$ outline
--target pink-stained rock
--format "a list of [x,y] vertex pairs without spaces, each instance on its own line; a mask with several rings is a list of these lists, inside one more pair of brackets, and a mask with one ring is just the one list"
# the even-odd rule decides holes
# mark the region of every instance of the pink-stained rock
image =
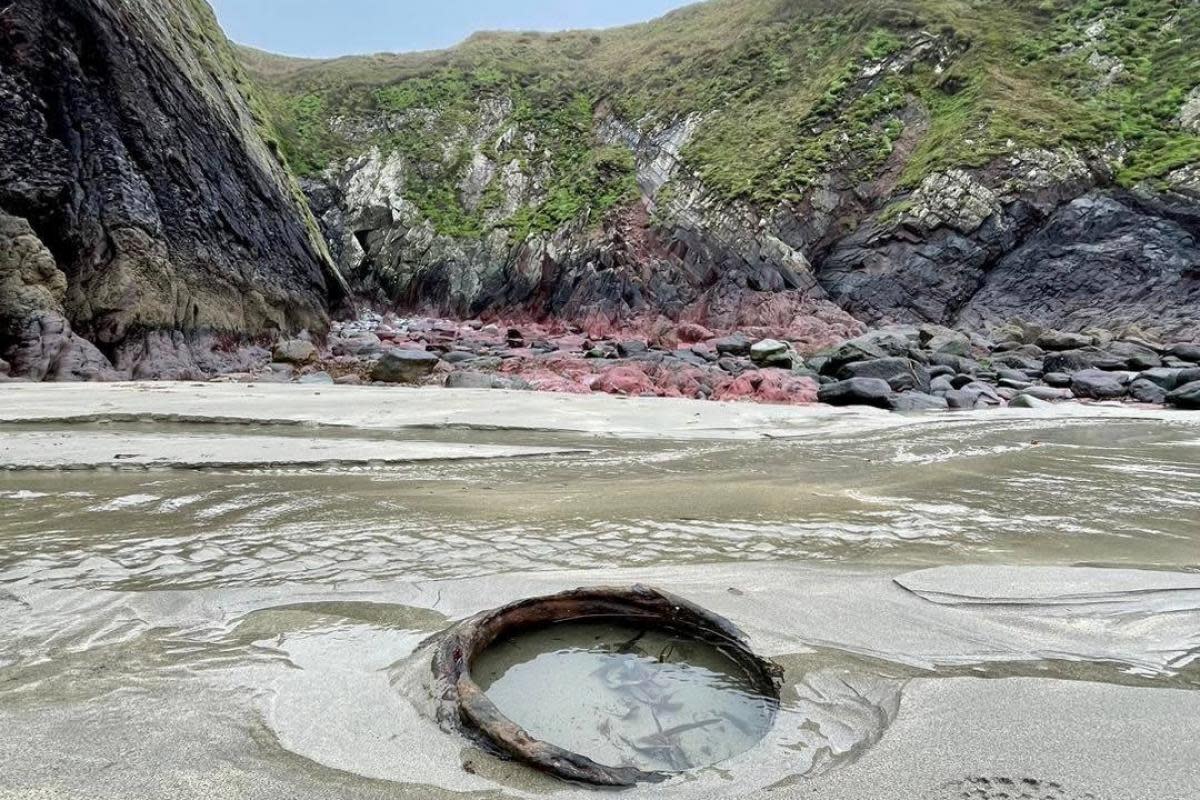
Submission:
[[583,394],[592,392],[592,383],[596,376],[595,363],[580,357],[561,353],[554,353],[537,359],[517,358],[506,360],[499,369],[500,373],[522,378],[539,391],[545,391],[576,394]]
[[748,401],[772,404],[808,404],[817,402],[818,386],[813,379],[806,377],[798,377],[785,370],[766,369],[747,372],[715,390],[712,399],[720,401]]
[[656,395],[660,393],[650,378],[641,368],[634,366],[619,366],[610,368],[597,377],[592,384],[593,391],[631,396]]
[[[473,369],[487,375],[494,369],[503,379],[517,379],[537,390],[576,394],[600,392],[622,395],[789,404],[815,403],[817,383],[780,369],[753,370],[748,361],[732,368],[749,370],[736,377],[716,364],[697,360],[694,354],[713,354],[716,337],[730,332],[695,319],[673,321],[657,315],[616,323],[597,318],[572,322],[518,318],[489,319],[481,323],[464,323],[428,318],[394,321],[393,337],[383,348],[433,352],[445,360],[436,367],[434,378],[441,381],[453,369]],[[779,338],[817,347],[856,332],[834,313],[828,320],[817,314],[789,316],[798,307],[793,301],[755,310],[755,320],[776,323],[774,327],[743,326],[737,329],[749,338]],[[365,354],[360,356],[343,346],[320,365],[336,378],[345,375],[367,375],[374,360]],[[594,348],[615,357],[619,343],[647,342],[651,349],[627,359],[585,357]],[[368,323],[354,326],[341,334],[342,338],[379,335],[381,326]],[[508,336],[514,328],[520,332],[519,343]]]
[[676,327],[675,332],[679,342],[686,344],[695,344],[707,341],[716,337],[715,333],[707,328],[696,323],[681,323]]

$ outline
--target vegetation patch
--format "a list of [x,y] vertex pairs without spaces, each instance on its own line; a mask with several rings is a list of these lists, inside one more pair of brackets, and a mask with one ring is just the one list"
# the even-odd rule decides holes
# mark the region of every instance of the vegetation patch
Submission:
[[[310,62],[249,52],[245,56],[267,96],[267,107],[287,160],[299,174],[313,174],[370,144],[401,153],[412,168],[411,198],[444,234],[473,237],[499,225],[518,238],[549,231],[589,213],[597,215],[635,193],[632,159],[596,138],[596,115],[601,107],[630,123],[654,127],[699,112],[704,121],[682,155],[686,165],[718,199],[767,205],[800,198],[830,170],[862,182],[875,177],[903,132],[902,109],[919,104],[929,120],[907,161],[901,184],[912,188],[934,171],[982,165],[1017,149],[1069,147],[1112,155],[1120,183],[1134,184],[1200,159],[1200,137],[1173,124],[1186,95],[1200,80],[1200,6],[1189,0],[1020,0],[986,4],[967,0],[709,0],[650,23],[602,32],[478,35],[456,48],[442,52]],[[465,208],[458,189],[477,151],[501,168],[515,161],[540,188],[508,219],[494,219],[504,197],[491,185],[476,208]],[[494,102],[505,102],[512,112],[482,144],[469,140]]]

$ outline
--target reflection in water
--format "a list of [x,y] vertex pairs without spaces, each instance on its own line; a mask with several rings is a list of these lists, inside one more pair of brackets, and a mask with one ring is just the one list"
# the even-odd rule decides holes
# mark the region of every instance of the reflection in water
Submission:
[[611,767],[631,766],[647,771],[675,772],[720,763],[753,747],[771,726],[778,703],[759,693],[743,667],[714,646],[664,632],[612,624],[580,623],[559,625],[522,633],[493,645],[473,664],[472,675],[503,714],[533,736]]

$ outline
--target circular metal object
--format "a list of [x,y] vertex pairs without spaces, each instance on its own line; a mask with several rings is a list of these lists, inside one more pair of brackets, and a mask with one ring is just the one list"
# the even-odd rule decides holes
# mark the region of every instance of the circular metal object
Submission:
[[644,771],[635,767],[609,767],[581,755],[536,739],[503,715],[473,679],[470,671],[475,659],[496,641],[517,633],[564,622],[610,622],[674,632],[718,647],[742,667],[760,694],[778,701],[781,673],[778,666],[752,653],[745,635],[730,621],[667,592],[639,585],[628,589],[608,587],[584,588],[544,597],[523,600],[469,618],[447,632],[435,651],[432,667],[440,692],[439,721],[457,729],[487,748],[564,779],[594,785],[619,787],[664,780],[669,773]]

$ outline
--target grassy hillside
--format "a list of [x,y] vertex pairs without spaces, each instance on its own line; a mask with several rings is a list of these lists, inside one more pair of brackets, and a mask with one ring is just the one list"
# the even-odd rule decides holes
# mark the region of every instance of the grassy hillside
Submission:
[[551,227],[585,208],[604,209],[629,192],[630,161],[593,141],[593,112],[602,101],[624,119],[647,124],[699,113],[704,119],[683,157],[717,197],[767,204],[801,197],[816,178],[833,168],[866,179],[884,162],[911,119],[925,119],[901,181],[909,187],[940,168],[983,164],[1017,148],[1069,146],[1112,153],[1119,181],[1132,184],[1200,159],[1200,138],[1174,123],[1186,95],[1200,80],[1200,4],[1188,0],[754,0],[710,0],[646,24],[605,31],[552,34],[479,34],[451,51],[307,61],[245,51],[244,63],[262,86],[287,159],[301,174],[318,172],[334,160],[362,151],[363,142],[332,121],[387,116],[392,123],[372,140],[419,163],[439,164],[412,187],[418,203],[445,233],[478,234],[490,197],[479,210],[462,208],[455,189],[469,152],[444,154],[444,143],[478,120],[480,98],[507,96],[521,129],[537,135],[537,155],[512,142],[489,154],[501,163],[517,157],[531,171],[541,167],[552,177],[548,199],[536,209],[522,209],[506,225],[519,233]]

